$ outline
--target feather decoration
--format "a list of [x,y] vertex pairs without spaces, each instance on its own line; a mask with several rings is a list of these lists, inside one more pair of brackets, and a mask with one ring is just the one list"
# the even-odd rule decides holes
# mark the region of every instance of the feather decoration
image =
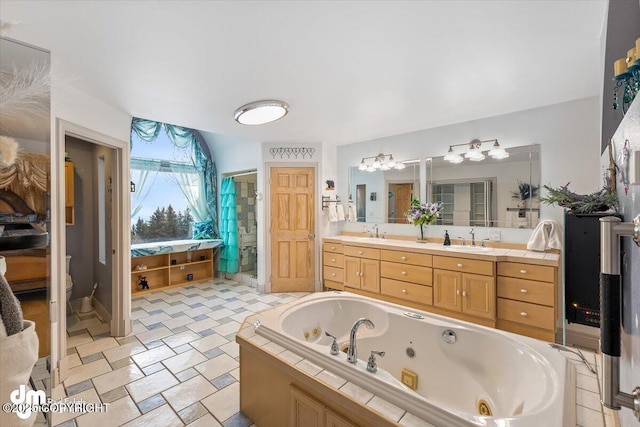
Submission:
[[14,125],[28,123],[44,117],[48,118],[50,114],[50,69],[47,63],[34,63],[29,66],[19,70],[14,67],[13,72],[0,71],[0,131],[9,132]]

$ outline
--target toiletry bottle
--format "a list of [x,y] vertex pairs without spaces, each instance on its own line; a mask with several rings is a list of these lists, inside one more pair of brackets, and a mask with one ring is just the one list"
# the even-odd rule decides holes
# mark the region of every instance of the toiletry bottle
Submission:
[[445,234],[444,241],[443,245],[446,246],[451,246],[450,237],[447,230],[445,230]]

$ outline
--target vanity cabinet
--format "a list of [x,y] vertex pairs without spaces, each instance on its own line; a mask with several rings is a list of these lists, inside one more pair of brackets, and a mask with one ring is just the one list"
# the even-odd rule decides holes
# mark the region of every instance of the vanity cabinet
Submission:
[[556,300],[556,294],[555,279],[558,271],[555,267],[509,262],[497,262],[497,314],[498,318],[497,328],[553,342],[555,338]]
[[380,250],[378,249],[355,246],[344,245],[344,286],[347,288],[352,288],[375,293],[380,293]]
[[381,279],[380,288],[380,294],[406,301],[410,301],[422,304],[431,305],[433,300],[432,282],[433,272],[431,267],[432,263],[432,256],[427,254],[422,254],[403,251],[380,250],[380,273]]
[[323,273],[324,287],[327,288],[337,290],[344,290],[344,250],[342,244],[332,243],[325,243],[323,245]]

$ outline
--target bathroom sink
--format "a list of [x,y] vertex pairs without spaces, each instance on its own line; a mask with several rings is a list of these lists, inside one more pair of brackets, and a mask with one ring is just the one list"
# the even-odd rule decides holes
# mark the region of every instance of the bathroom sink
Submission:
[[494,249],[485,247],[477,246],[470,246],[455,245],[447,246],[441,248],[448,251],[460,252],[475,253],[481,253],[490,252]]

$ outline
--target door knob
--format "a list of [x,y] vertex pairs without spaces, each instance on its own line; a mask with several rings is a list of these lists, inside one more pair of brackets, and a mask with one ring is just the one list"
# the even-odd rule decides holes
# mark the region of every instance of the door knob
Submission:
[[308,236],[309,239],[313,239],[315,236],[315,234],[311,233],[309,233]]

